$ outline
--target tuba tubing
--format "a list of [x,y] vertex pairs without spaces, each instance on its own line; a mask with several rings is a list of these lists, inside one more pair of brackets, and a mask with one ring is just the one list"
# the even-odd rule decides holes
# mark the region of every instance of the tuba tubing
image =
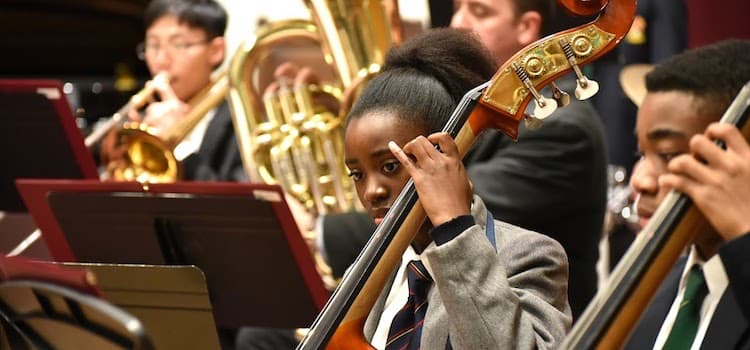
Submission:
[[[274,22],[260,29],[238,49],[230,64],[230,100],[237,138],[246,172],[251,181],[278,184],[297,199],[310,211],[316,214],[347,211],[357,207],[357,198],[343,162],[343,120],[363,83],[379,72],[387,51],[401,36],[400,22],[393,19],[398,9],[396,0],[360,2],[345,2],[329,0],[304,0],[312,16],[312,20],[287,20]],[[319,111],[310,101],[312,92],[296,87],[285,86],[271,101],[254,86],[255,70],[268,56],[274,46],[291,38],[309,40],[320,46],[327,63],[336,74],[342,97],[336,96],[340,106],[338,113]],[[331,91],[337,88],[321,86],[321,90]]]

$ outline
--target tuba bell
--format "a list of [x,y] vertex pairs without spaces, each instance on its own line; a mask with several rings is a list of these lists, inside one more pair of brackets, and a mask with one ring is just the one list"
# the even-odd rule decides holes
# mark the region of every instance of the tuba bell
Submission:
[[[277,184],[304,205],[307,210],[314,215],[352,210],[359,202],[343,161],[343,128],[344,118],[363,84],[380,71],[387,50],[401,38],[396,0],[386,1],[379,0],[369,1],[304,0],[314,20],[287,20],[270,23],[260,29],[237,50],[230,63],[230,104],[243,163],[248,176],[253,181]],[[269,70],[264,65],[277,47],[291,41],[307,41],[319,48],[326,65],[333,73],[336,83],[314,85],[300,84],[289,85],[282,81],[278,93],[264,96],[258,82],[261,69]],[[321,96],[338,101],[338,111],[327,108],[317,102]]]

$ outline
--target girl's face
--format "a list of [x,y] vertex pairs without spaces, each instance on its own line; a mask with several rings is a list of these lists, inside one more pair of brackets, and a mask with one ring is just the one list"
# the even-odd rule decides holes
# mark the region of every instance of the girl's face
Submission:
[[393,141],[401,147],[418,136],[424,134],[420,128],[402,121],[395,115],[389,112],[368,112],[356,119],[350,120],[345,135],[345,161],[357,191],[359,199],[374,221],[379,224],[409,178],[409,174],[392,154],[387,145],[389,141]]

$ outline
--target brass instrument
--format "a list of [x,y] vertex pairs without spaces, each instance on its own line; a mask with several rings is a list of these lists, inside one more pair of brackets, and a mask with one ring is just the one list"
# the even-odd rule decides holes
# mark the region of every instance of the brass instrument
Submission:
[[174,149],[206,115],[208,111],[217,106],[226,96],[228,89],[228,76],[224,70],[210,84],[189,101],[191,108],[187,115],[156,137],[155,129],[141,122],[125,122],[117,132],[116,137],[126,146],[126,157],[109,163],[106,168],[109,178],[116,181],[136,181],[144,183],[155,183],[174,182],[182,177],[181,164],[174,154]]
[[[392,29],[398,21],[396,1],[362,1],[306,0],[305,3],[312,15],[313,21],[289,20],[271,23],[261,29],[238,49],[230,64],[230,102],[238,141],[244,165],[250,179],[280,185],[315,215],[352,210],[359,202],[343,161],[343,119],[363,83],[379,71],[387,51],[393,43]],[[261,97],[260,88],[256,86],[258,70],[269,57],[274,46],[292,40],[311,41],[321,48],[327,64],[335,68],[338,84],[313,86],[281,84],[278,94]],[[341,106],[338,112],[326,109],[314,103],[314,97],[322,94],[335,97]]]
[[[128,112],[135,108],[139,108],[150,101],[155,89],[154,84],[147,84],[145,87],[133,95],[125,105],[124,105],[100,126],[91,132],[85,139],[84,143],[87,148],[91,148],[100,141],[112,130],[121,126]],[[162,79],[168,79],[167,73],[160,73],[153,78],[153,80]]]

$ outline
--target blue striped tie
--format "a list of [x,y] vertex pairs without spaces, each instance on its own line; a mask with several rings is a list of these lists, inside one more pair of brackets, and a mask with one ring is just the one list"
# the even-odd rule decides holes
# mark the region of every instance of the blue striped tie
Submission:
[[390,328],[386,345],[386,350],[396,350],[419,349],[420,345],[422,327],[427,308],[427,293],[432,282],[432,279],[423,264],[417,260],[412,260],[407,265],[407,275],[409,291],[407,302],[404,306],[395,316]]

